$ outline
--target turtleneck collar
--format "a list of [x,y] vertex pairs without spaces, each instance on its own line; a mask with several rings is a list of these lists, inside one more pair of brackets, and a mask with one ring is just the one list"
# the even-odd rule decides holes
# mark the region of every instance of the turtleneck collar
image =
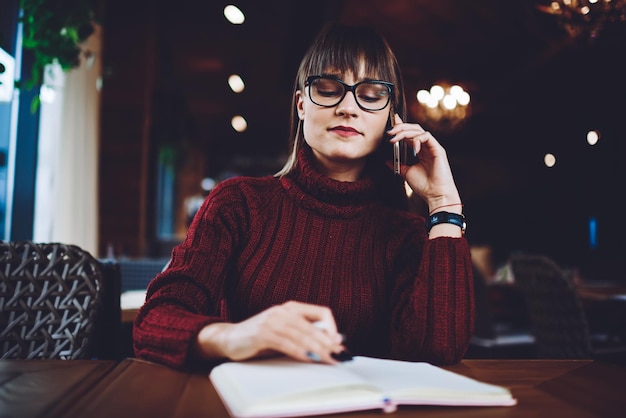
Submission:
[[346,218],[357,216],[377,199],[377,187],[373,177],[367,167],[361,179],[353,182],[335,180],[319,172],[314,165],[312,151],[308,145],[304,144],[298,151],[296,166],[290,173],[280,179],[288,193],[301,203],[304,207],[318,211],[324,214]]

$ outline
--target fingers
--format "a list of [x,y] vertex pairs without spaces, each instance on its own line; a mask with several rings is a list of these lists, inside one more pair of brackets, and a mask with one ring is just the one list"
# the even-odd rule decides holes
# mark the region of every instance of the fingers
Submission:
[[440,143],[435,139],[431,133],[425,130],[418,124],[406,123],[396,114],[394,119],[397,124],[387,133],[391,135],[390,143],[404,142],[412,145],[415,154],[419,160],[413,165],[401,165],[400,174],[415,193],[427,201],[436,200],[443,196],[451,196],[455,198],[458,194],[451,171],[446,151]]
[[336,362],[331,358],[332,352],[340,350],[341,344],[341,338],[339,334],[332,334],[329,326],[329,330],[319,328],[304,318],[294,318],[287,322],[279,329],[275,329],[276,333],[271,336],[265,341],[271,348],[302,361],[307,361],[331,363]]
[[[336,364],[336,362],[332,357],[333,352],[340,352],[343,348],[342,344],[343,338],[338,332],[334,318],[329,308],[315,305],[296,303],[298,302],[288,302],[285,306],[293,320],[288,322],[290,326],[284,340],[294,342],[294,350],[292,355],[299,359],[302,359],[303,354],[308,361]],[[286,354],[291,355],[288,351]]]
[[288,302],[271,308],[251,318],[236,325],[238,330],[230,335],[233,340],[239,339],[239,343],[234,345],[245,348],[240,350],[237,360],[253,357],[268,350],[281,353],[301,361],[309,362],[338,363],[333,357],[333,353],[339,354],[344,349],[342,342],[342,336],[338,333],[335,321],[331,311],[326,307],[296,302]]
[[424,130],[422,126],[418,124],[404,123],[400,117],[396,113],[394,118],[395,124],[393,128],[386,132],[392,136],[390,143],[394,143],[402,141],[406,141],[411,144],[416,155],[421,152],[423,144],[429,143],[433,147],[441,147],[432,134],[428,131]]

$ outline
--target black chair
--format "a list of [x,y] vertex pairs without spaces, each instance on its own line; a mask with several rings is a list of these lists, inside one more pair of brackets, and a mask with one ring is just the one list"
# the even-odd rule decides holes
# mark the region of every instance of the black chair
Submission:
[[121,258],[116,260],[117,264],[119,265],[122,277],[121,291],[136,290],[146,289],[150,281],[158,275],[166,267],[169,262],[169,258],[147,258],[131,259]]
[[[506,303],[512,312],[505,315],[498,310],[499,306],[495,306],[490,293],[496,286],[488,286],[485,279],[475,266],[473,269],[475,304],[474,331],[466,358],[529,358],[534,357],[534,337],[530,332],[530,327],[526,318],[526,311],[518,291],[509,285],[497,286],[499,295],[504,299],[499,304]],[[522,313],[524,317],[512,317],[512,313]]]
[[58,243],[35,243],[30,241],[12,242],[0,241],[0,356],[4,359],[79,359],[91,358],[116,359],[116,337],[121,323],[120,302],[120,279],[119,266],[105,265],[77,246]]
[[597,358],[626,352],[624,347],[600,347],[594,346],[585,310],[578,295],[572,279],[562,270],[558,264],[547,256],[528,254],[518,254],[510,258],[510,263],[516,285],[524,292],[532,329],[536,342],[537,355],[541,358]]
[[121,267],[115,260],[98,260],[103,274],[103,291],[100,304],[97,309],[92,332],[87,351],[88,356],[92,358],[120,360],[128,356],[124,351],[122,337],[121,333],[123,329],[121,311]]

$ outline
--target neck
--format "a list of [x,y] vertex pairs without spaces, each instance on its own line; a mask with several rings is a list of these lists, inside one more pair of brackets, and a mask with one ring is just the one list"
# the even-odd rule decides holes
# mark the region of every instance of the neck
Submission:
[[364,169],[366,161],[365,159],[358,160],[336,161],[322,158],[313,150],[315,168],[320,172],[320,173],[336,181],[352,182],[359,180]]

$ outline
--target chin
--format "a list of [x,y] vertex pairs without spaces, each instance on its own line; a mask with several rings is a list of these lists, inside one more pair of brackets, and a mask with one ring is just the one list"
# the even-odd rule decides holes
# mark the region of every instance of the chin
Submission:
[[352,154],[338,153],[336,154],[329,155],[329,159],[338,163],[352,163],[361,161],[367,158],[368,154],[359,153],[357,154]]

